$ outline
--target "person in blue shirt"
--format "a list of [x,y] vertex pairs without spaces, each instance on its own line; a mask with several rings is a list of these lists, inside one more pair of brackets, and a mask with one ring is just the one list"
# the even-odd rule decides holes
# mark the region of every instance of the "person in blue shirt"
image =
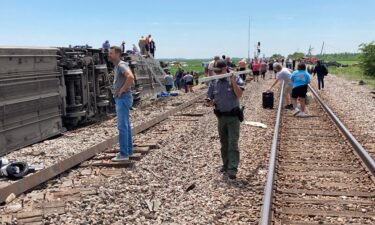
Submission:
[[170,73],[169,71],[164,77],[166,91],[169,93],[170,93],[170,92],[173,87],[174,82],[173,77]]
[[[305,100],[308,87],[309,82],[310,84],[311,78],[310,74],[306,71],[306,67],[305,63],[301,63],[299,64],[298,65],[298,70],[293,72],[290,78],[291,79],[293,83],[292,96],[292,102],[294,109],[293,115],[296,116],[302,117],[306,117],[307,115],[305,111]],[[299,97],[301,108],[300,110],[297,106],[297,100]]]
[[108,52],[111,46],[110,45],[109,41],[107,39],[102,45],[103,50],[107,52]]

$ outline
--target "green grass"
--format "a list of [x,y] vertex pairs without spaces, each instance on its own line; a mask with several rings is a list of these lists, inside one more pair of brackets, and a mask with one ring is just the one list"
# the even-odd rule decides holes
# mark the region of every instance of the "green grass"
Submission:
[[[348,80],[357,82],[362,79],[367,84],[371,86],[375,89],[375,77],[371,77],[363,75],[363,73],[359,66],[353,66],[353,64],[358,64],[358,60],[342,60],[338,63],[349,65],[348,67],[330,67],[329,70],[330,73],[340,76]],[[179,59],[175,60],[172,59],[163,61],[167,62],[173,62],[171,61],[179,62],[186,65],[183,66],[184,71],[189,72],[193,71],[199,73],[200,76],[203,76],[204,72],[204,68],[202,65],[202,63],[211,61],[208,59]],[[170,65],[170,70],[172,75],[174,76],[177,70],[177,65]],[[238,64],[239,59],[233,59],[234,63]]]
[[358,64],[359,62],[355,60],[341,60],[337,61],[337,62],[344,65],[349,65],[350,66],[354,64]]
[[[172,61],[181,63],[182,65],[183,63],[183,70],[187,72],[191,72],[191,71],[199,73],[199,75],[203,75],[204,73],[204,68],[202,65],[203,62],[207,62],[210,60],[200,59],[181,59],[177,60],[166,60],[166,62],[172,62]],[[170,65],[170,70],[172,75],[176,75],[175,74],[178,68],[176,64],[174,65]]]
[[[197,72],[201,77],[204,73],[204,68],[202,64],[202,63],[206,63],[211,61],[213,59],[179,59],[175,60],[171,59],[169,60],[163,60],[166,62],[179,62],[183,64],[185,64],[185,66],[183,66],[183,70],[187,72],[192,72],[190,71]],[[171,73],[173,76],[175,75],[178,68],[177,65],[170,65],[170,69]],[[235,58],[234,60],[233,58],[233,64],[234,62],[237,66],[240,59]]]
[[357,81],[361,80],[365,81],[366,84],[372,86],[375,90],[375,77],[371,77],[363,75],[363,72],[359,66],[350,66],[346,67],[329,67],[329,72],[336,75],[340,76],[348,80],[359,82]]

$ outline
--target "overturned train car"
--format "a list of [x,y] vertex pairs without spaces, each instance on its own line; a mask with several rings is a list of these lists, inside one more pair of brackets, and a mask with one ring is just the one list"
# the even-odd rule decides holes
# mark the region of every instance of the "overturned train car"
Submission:
[[[12,151],[57,135],[84,122],[105,116],[114,109],[114,103],[111,92],[111,86],[113,79],[112,69],[113,65],[108,62],[106,53],[99,49],[69,48],[22,48],[0,47],[0,156]],[[160,81],[164,75],[164,71],[159,62],[151,58],[145,58],[139,55],[124,54],[123,59],[128,62],[135,76],[135,82],[132,88],[135,103],[148,96],[153,95],[163,89]]]

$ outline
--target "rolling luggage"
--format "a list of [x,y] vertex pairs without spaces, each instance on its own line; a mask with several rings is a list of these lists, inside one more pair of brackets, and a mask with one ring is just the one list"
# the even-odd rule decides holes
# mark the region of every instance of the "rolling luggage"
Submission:
[[262,102],[263,108],[266,108],[273,109],[274,105],[274,93],[272,92],[263,92],[262,95]]

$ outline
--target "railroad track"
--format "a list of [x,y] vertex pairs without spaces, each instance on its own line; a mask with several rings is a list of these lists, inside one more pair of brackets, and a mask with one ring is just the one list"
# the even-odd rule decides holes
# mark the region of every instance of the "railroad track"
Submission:
[[290,112],[286,112],[282,115],[282,101],[280,99],[268,172],[268,177],[263,200],[263,204],[260,225],[272,224],[283,225],[353,224],[357,225],[364,224],[375,224],[375,181],[374,177],[375,171],[375,163],[367,153],[314,91],[315,99],[312,104],[308,106],[310,117],[306,118],[297,118],[292,116]]
[[[110,159],[115,154],[112,147],[117,144],[118,136],[110,138],[83,151],[73,155],[31,175],[25,177],[0,188],[0,203],[9,202],[21,194],[51,179],[88,160],[94,158],[96,162],[95,166],[125,167],[133,164],[133,161],[122,163],[111,163]],[[169,110],[143,123],[132,128],[133,136],[141,133],[147,130],[165,120],[171,116],[192,105],[202,99],[205,94],[204,93]],[[157,143],[151,142],[146,143],[138,142],[138,143],[135,149],[136,154],[132,159],[137,160],[148,150],[154,148]],[[94,157],[103,152],[106,153],[100,157]]]

